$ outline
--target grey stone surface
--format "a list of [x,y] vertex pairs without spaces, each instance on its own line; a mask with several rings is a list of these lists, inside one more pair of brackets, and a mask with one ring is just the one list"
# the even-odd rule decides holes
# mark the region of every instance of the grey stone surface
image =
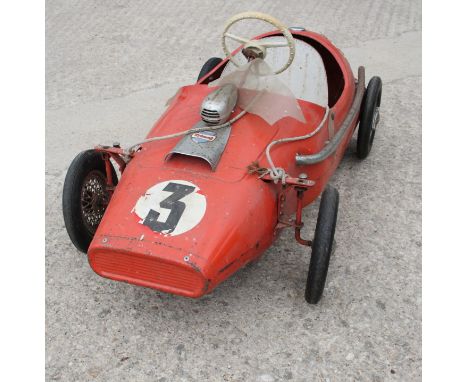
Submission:
[[[264,2],[259,0],[231,2],[217,1],[56,1],[46,1],[46,367],[46,379],[66,381],[365,381],[420,381],[421,375],[421,14],[419,1],[324,1]],[[226,18],[245,9],[268,12],[290,25],[302,25],[326,35],[347,54],[353,68],[365,64],[369,76],[380,75],[384,82],[381,121],[370,158],[361,162],[354,157],[355,139],[331,182],[340,190],[340,210],[336,236],[337,246],[331,262],[324,298],[316,307],[305,304],[303,296],[309,257],[307,249],[292,243],[292,233],[285,231],[260,261],[240,271],[211,294],[199,300],[191,300],[100,278],[89,268],[86,257],[75,251],[65,232],[61,213],[61,191],[66,170],[75,154],[98,143],[121,142],[128,145],[144,136],[179,86],[194,81],[205,59],[221,54],[220,35]],[[306,209],[304,236],[312,237],[317,213],[317,203]]]

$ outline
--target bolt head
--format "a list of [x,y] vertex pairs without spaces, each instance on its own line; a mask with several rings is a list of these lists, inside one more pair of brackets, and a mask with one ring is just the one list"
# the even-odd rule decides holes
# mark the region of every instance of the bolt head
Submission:
[[302,173],[300,174],[299,174],[298,178],[301,179],[307,179],[308,177],[306,173]]

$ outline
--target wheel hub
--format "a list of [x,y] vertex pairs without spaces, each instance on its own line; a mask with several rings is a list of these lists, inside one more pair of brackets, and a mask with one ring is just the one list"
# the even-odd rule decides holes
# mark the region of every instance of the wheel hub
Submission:
[[90,233],[94,234],[103,216],[109,201],[109,197],[107,189],[105,176],[98,171],[92,171],[84,180],[81,192],[81,207],[84,224]]

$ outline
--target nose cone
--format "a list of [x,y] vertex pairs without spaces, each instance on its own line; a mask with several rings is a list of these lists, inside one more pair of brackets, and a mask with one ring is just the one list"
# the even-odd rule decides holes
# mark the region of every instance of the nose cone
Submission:
[[188,177],[186,172],[175,172],[167,169],[158,171],[156,176],[154,169],[137,166],[126,170],[113,196],[88,252],[90,265],[100,276],[190,297],[200,297],[259,254],[272,243],[276,209],[274,194],[268,185],[254,176],[247,175],[241,181],[233,182],[193,175]]

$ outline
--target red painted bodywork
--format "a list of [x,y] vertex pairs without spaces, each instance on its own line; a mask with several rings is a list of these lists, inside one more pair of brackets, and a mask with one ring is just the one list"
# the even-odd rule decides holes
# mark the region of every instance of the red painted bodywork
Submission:
[[[195,158],[176,156],[166,162],[165,157],[180,138],[144,144],[126,167],[88,251],[89,262],[94,271],[102,276],[189,297],[199,297],[207,293],[247,263],[258,257],[270,246],[277,236],[277,201],[281,185],[263,181],[254,174],[248,174],[247,167],[257,160],[260,166],[266,167],[265,148],[274,139],[307,134],[322,120],[325,110],[321,106],[299,100],[306,120],[305,124],[287,117],[270,126],[258,116],[247,114],[234,124],[225,150],[215,172],[207,163]],[[187,180],[197,185],[206,197],[207,206],[205,215],[197,226],[183,234],[175,236],[162,235],[139,223],[140,218],[132,211],[136,202],[152,185],[167,180]],[[316,184],[304,194],[303,204],[307,205],[319,196],[341,159],[358,121],[357,116],[352,128],[335,153],[319,164],[298,167],[295,163],[295,153],[310,154],[319,152],[329,138],[328,126],[324,126],[316,136],[307,140],[275,146],[271,152],[276,165],[283,168],[293,177],[305,172]],[[199,83],[181,88],[162,117],[156,122],[147,138],[187,130],[200,120],[199,111],[202,100],[213,88],[201,84],[203,78]],[[349,64],[340,51],[321,35],[306,31],[293,34],[315,40],[329,51],[339,65],[344,81],[342,94],[332,108],[335,114],[335,132],[339,129],[351,106],[355,92],[355,80]],[[285,205],[286,214],[294,213],[297,200],[292,188],[287,194]]]

